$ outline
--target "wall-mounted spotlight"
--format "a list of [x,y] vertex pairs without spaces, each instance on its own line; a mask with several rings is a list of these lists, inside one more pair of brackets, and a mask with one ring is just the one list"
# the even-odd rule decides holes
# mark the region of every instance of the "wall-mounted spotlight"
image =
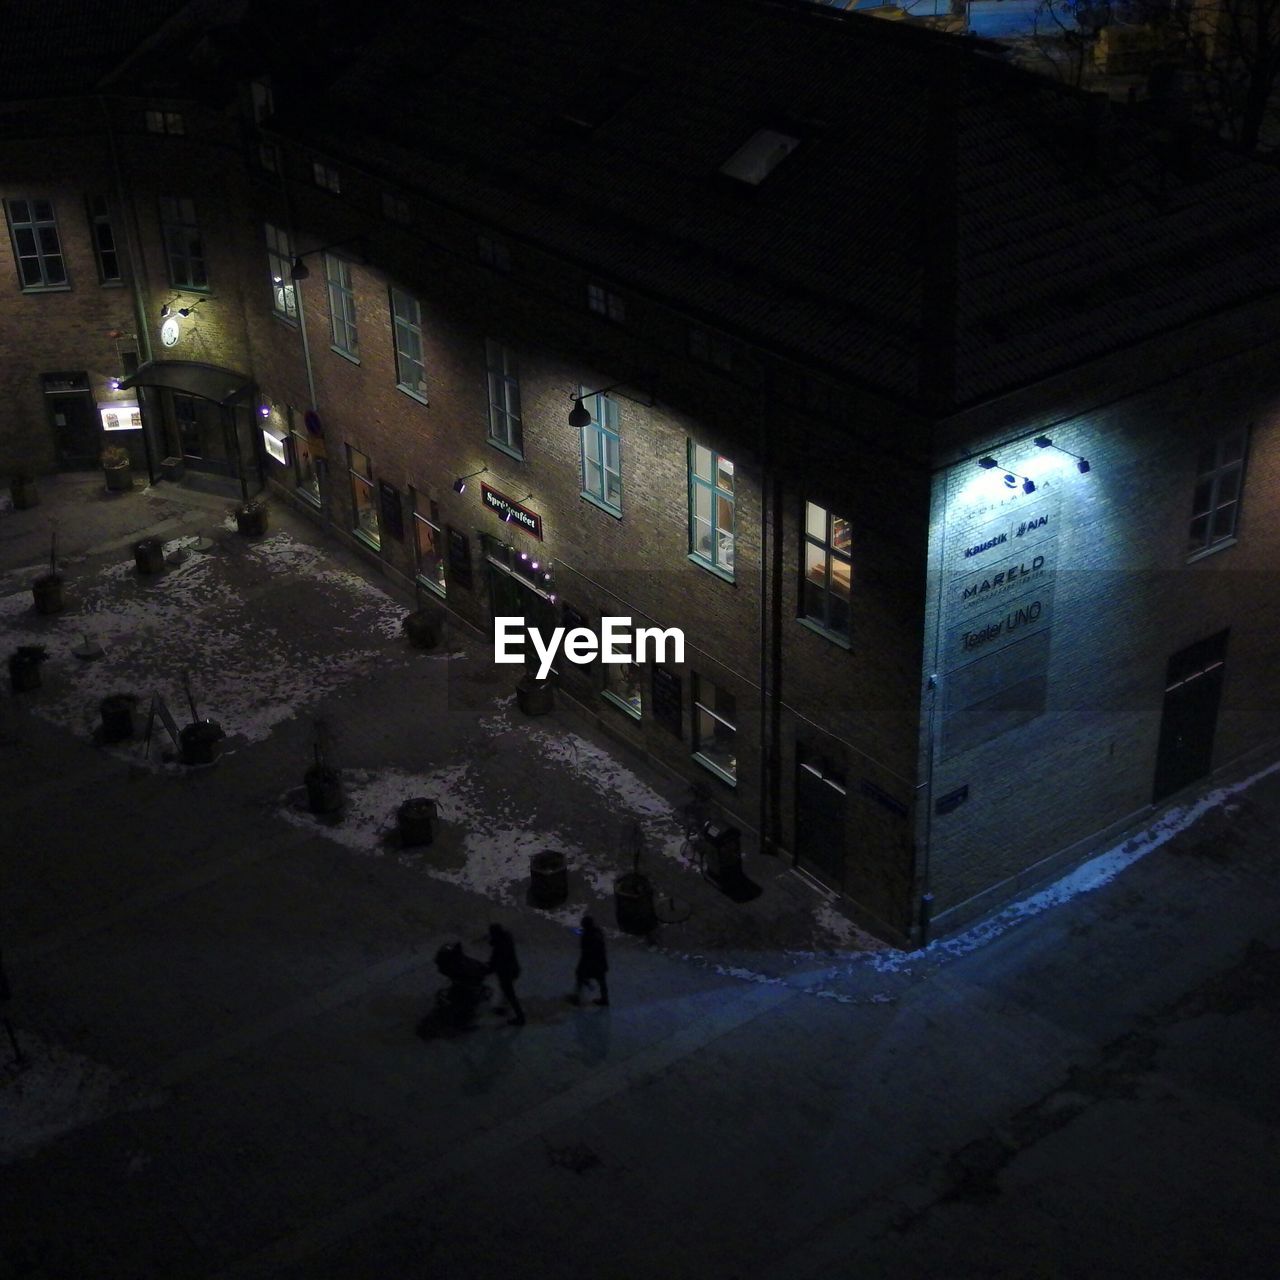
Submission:
[[267,402],[260,405],[259,410],[260,416],[265,419],[270,417],[271,411],[271,406]]
[[[510,523],[513,518],[513,512],[509,507],[503,518],[506,523]],[[521,504],[533,496],[531,492],[525,495],[517,501],[516,505]],[[526,555],[522,554],[522,559],[527,559]]]
[[978,465],[984,469],[1000,469],[1005,470],[1004,481],[1006,487],[1013,488],[1017,486],[1017,481],[1022,480],[1021,487],[1024,493],[1029,495],[1035,492],[1037,487],[1030,478],[1002,468],[996,459],[990,456],[984,456],[978,459]]
[[600,395],[604,395],[624,384],[616,383],[601,389],[580,395],[572,395],[574,403],[568,415],[568,424],[576,429],[580,429],[586,426],[593,420],[590,412],[583,403],[585,399]]
[[109,389],[113,391],[119,391],[121,388],[121,379],[118,377],[111,377],[108,382]]
[[467,485],[467,481],[479,475],[484,474],[488,469],[486,464],[478,470],[463,476],[458,477],[453,484],[453,489],[456,493],[461,494],[465,492]]
[[308,279],[311,273],[304,261],[305,257],[348,245],[355,244],[364,244],[363,237],[355,237],[320,247],[295,256],[290,269],[290,278],[296,282]]
[[1076,459],[1077,470],[1082,474],[1090,473],[1091,467],[1089,461],[1085,458],[1057,445],[1047,436],[1037,436],[1033,442],[1039,449],[1052,448]]

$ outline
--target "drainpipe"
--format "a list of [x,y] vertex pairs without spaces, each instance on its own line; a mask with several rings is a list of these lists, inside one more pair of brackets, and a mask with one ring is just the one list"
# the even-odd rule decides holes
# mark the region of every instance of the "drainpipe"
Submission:
[[758,453],[760,470],[759,575],[758,641],[759,655],[758,683],[759,689],[759,763],[758,830],[761,853],[768,847],[769,791],[771,752],[768,733],[768,584],[768,527],[770,470],[767,455],[768,422],[770,417],[770,377],[766,368],[762,407],[757,416],[758,430]]

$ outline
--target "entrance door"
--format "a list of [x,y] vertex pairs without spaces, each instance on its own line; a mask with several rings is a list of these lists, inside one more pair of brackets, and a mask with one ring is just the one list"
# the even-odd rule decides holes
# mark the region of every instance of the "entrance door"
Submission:
[[795,839],[796,863],[836,889],[843,887],[845,871],[845,824],[847,789],[843,769],[829,758],[802,746],[798,748],[795,795]]
[[[506,571],[491,559],[488,564],[491,609],[493,618],[501,616],[522,618],[527,626],[537,628],[542,635],[544,643],[549,643],[555,624],[555,609],[552,601],[524,581],[513,572]],[[532,643],[526,640],[524,648],[526,669],[535,673],[541,663]],[[553,675],[560,673],[553,667]]]
[[1225,669],[1225,651],[1229,632],[1225,630],[1175,653],[1169,660],[1156,764],[1153,801],[1158,801],[1208,775],[1211,769],[1213,741]]
[[63,470],[96,469],[100,464],[99,460],[102,444],[101,421],[89,392],[87,376],[83,373],[44,374],[43,385],[59,466]]

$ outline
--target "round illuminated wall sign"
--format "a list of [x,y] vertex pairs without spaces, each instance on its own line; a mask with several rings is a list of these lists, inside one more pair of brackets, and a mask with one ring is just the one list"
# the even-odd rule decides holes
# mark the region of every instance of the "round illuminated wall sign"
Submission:
[[173,315],[164,320],[160,330],[160,337],[162,344],[166,347],[172,347],[176,345],[180,336],[180,326],[178,318]]

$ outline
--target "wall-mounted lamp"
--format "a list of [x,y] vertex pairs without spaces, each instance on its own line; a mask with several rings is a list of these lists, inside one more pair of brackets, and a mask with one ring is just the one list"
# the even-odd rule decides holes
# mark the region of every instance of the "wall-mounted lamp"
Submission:
[[[509,507],[503,518],[505,523],[510,523],[513,518],[513,512]],[[533,496],[531,492],[516,501],[516,505],[521,504]],[[528,558],[522,555],[522,559]]]
[[118,377],[111,377],[108,381],[109,390],[118,391],[121,389],[121,379]]
[[580,395],[572,395],[574,403],[568,415],[568,424],[576,429],[580,429],[586,426],[593,420],[590,412],[583,403],[585,399],[600,395],[604,395],[624,384],[616,383],[601,389]]
[[[201,297],[187,307],[176,308],[176,314],[184,318],[188,317],[205,299]],[[164,319],[175,313],[175,309],[171,301],[161,305],[159,314],[161,319]]]
[[290,271],[290,278],[296,282],[306,280],[311,274],[304,261],[305,257],[356,243],[363,243],[363,237],[356,237],[320,247],[295,256]]
[[1022,481],[1021,487],[1024,493],[1029,495],[1035,492],[1037,487],[1031,479],[1001,467],[997,460],[990,456],[984,456],[978,459],[978,465],[987,470],[999,468],[1005,471],[1004,482],[1007,487],[1014,488],[1018,480]]
[[1077,469],[1082,474],[1090,473],[1091,467],[1089,461],[1085,458],[1057,445],[1047,436],[1037,436],[1033,442],[1039,449],[1052,448],[1076,459]]
[[488,469],[486,464],[478,470],[463,476],[458,477],[453,484],[453,489],[456,493],[461,494],[465,492],[467,485],[467,481],[479,475],[484,474]]
[[271,406],[267,402],[260,405],[259,410],[260,416],[265,419],[270,417],[271,411]]

